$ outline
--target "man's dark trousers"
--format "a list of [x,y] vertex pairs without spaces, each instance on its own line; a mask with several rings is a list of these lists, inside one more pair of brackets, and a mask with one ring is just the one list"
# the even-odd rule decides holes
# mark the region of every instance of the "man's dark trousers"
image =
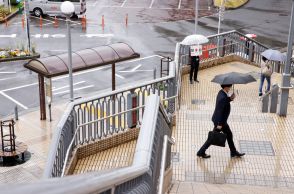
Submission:
[[[230,128],[228,124],[227,123],[223,125],[221,130],[227,135],[227,140],[231,153],[235,153],[236,152],[236,148],[233,141],[233,136]],[[203,146],[200,148],[199,153],[205,153],[205,152],[209,147],[211,145],[211,141],[208,139],[207,139]],[[217,125],[215,123],[215,129]]]
[[190,81],[192,81],[193,75],[194,72],[194,81],[198,80],[197,79],[197,77],[199,66],[199,57],[197,57],[197,58],[193,56],[192,58],[191,56],[191,64],[190,77]]

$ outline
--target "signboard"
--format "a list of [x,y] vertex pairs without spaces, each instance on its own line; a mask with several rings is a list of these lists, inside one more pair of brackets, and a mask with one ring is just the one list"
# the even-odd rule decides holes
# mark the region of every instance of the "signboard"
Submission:
[[198,56],[202,55],[202,45],[195,45],[190,47],[191,56]]

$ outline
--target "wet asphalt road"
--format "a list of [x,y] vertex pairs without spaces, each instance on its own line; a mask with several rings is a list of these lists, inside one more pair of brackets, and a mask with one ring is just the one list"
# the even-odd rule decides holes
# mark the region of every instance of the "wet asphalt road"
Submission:
[[[187,35],[192,34],[194,29],[193,10],[194,2],[189,0],[182,0],[179,9],[179,1],[171,0],[139,1],[129,0],[125,1],[119,0],[99,0],[95,1],[88,1],[87,22],[87,29],[83,32],[79,20],[75,21],[72,26],[72,44],[73,50],[78,50],[116,42],[125,42],[129,44],[143,57],[154,56],[143,60],[125,64],[118,67],[117,71],[129,71],[128,73],[118,72],[117,83],[124,84],[153,79],[152,69],[159,66],[160,57],[152,55],[160,55],[173,57],[175,43],[180,41]],[[239,9],[226,11],[225,19],[222,23],[222,32],[235,29],[244,33],[254,33],[258,36],[257,40],[271,47],[286,47],[290,16],[291,3],[287,0],[251,0],[246,5]],[[0,117],[12,113],[15,102],[11,98],[23,105],[20,110],[30,109],[38,106],[38,87],[34,85],[37,81],[37,74],[30,74],[23,66],[23,62],[0,63]],[[31,28],[32,41],[36,46],[36,50],[44,56],[66,52],[67,46],[65,34],[66,30],[63,19],[59,18],[59,27],[55,29],[51,18],[47,17],[43,21],[43,28],[39,28],[39,20],[32,17]],[[74,96],[86,96],[110,88],[110,67],[103,69],[75,76],[74,81],[76,90]],[[0,35],[7,35],[16,34],[15,38],[0,38],[0,47],[15,47],[25,43],[25,33],[21,25],[21,17],[19,16],[10,21],[10,25],[7,29],[4,25],[0,25]],[[217,33],[217,17],[212,16],[199,19],[198,33],[208,35]],[[52,82],[56,90],[53,103],[68,100],[68,89],[59,89],[69,84],[66,77]],[[209,9],[209,1],[203,0],[200,4],[200,14],[203,16],[212,14],[215,10]],[[105,28],[102,30],[101,21],[102,14],[105,18]],[[128,26],[125,25],[125,17],[128,13]]]

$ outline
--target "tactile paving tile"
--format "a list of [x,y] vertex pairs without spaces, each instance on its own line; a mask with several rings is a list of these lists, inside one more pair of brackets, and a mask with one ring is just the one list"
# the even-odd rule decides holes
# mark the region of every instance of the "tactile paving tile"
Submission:
[[275,153],[273,149],[272,144],[270,141],[254,141],[240,140],[239,142],[240,146],[240,150],[248,155],[257,155],[274,156],[275,154]]

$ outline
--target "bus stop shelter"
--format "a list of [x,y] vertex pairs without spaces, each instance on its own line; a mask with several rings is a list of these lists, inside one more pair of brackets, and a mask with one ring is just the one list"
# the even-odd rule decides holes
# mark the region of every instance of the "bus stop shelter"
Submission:
[[[129,60],[140,57],[140,54],[135,52],[128,44],[124,43],[113,43],[115,44],[106,45],[98,47],[85,49],[80,51],[72,52],[72,68],[73,72],[77,72],[85,70],[99,67],[112,64],[111,82],[112,80],[112,90],[115,90],[115,64],[121,62]],[[39,59],[33,59],[27,62],[24,67],[38,74],[39,86],[40,110],[40,120],[46,120],[46,113],[45,90],[44,84],[45,86],[44,78],[51,78],[59,76],[69,74],[68,63],[68,53],[52,56]]]

